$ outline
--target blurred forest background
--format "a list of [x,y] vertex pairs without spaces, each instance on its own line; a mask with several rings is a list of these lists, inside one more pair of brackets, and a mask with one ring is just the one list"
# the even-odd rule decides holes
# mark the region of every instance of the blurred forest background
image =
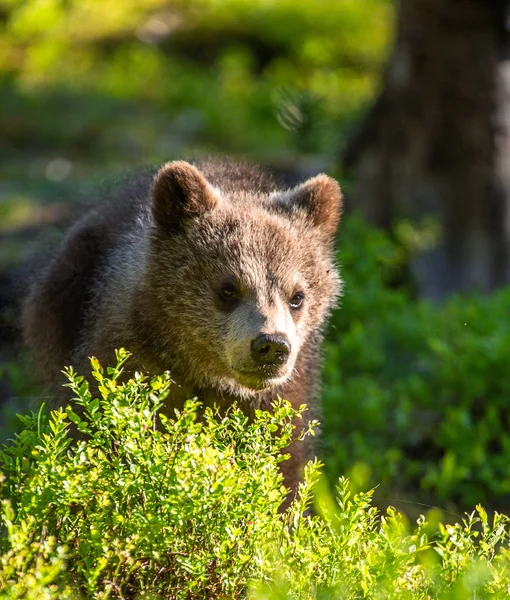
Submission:
[[361,486],[379,485],[375,499],[382,505],[390,503],[414,516],[431,503],[451,512],[468,509],[478,502],[498,510],[510,511],[510,273],[509,160],[508,134],[510,106],[507,0],[313,0],[43,0],[1,0],[0,15],[0,439],[6,439],[16,429],[16,413],[35,407],[45,397],[31,375],[30,363],[19,348],[12,280],[40,249],[59,240],[67,222],[122,173],[147,163],[223,154],[264,164],[290,185],[322,170],[340,179],[346,196],[346,215],[337,240],[346,293],[327,333],[322,454],[330,480],[347,473]]

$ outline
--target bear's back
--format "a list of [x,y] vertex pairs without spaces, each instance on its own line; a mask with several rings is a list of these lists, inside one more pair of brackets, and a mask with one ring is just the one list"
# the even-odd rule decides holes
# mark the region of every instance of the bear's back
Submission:
[[150,227],[150,187],[155,170],[145,172],[133,179],[125,180],[72,226],[56,254],[45,269],[35,276],[23,305],[22,324],[24,339],[36,360],[43,378],[51,384],[64,365],[70,364],[77,341],[83,336],[87,307],[102,276],[104,267],[110,255],[118,249],[128,233],[136,227]]

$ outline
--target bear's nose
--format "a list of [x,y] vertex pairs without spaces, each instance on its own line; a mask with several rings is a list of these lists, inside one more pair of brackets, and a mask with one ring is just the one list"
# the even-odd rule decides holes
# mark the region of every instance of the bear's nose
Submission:
[[283,364],[288,360],[290,352],[290,344],[286,336],[279,334],[267,335],[269,334],[260,334],[251,344],[251,351],[252,357],[256,364],[261,365],[268,365]]

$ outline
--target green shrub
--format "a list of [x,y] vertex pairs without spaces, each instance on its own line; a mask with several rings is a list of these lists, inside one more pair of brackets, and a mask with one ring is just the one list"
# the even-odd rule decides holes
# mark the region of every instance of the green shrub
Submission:
[[412,497],[421,501],[438,503],[445,508],[459,507],[464,510],[478,502],[488,503],[495,508],[507,507],[510,493],[510,421],[507,408],[510,397],[509,357],[510,353],[510,288],[503,289],[491,295],[456,296],[441,305],[413,298],[412,292],[401,283],[407,281],[402,273],[407,257],[403,246],[392,241],[385,234],[372,230],[356,217],[350,217],[342,233],[339,255],[346,289],[339,309],[334,315],[327,344],[324,396],[324,428],[327,445],[326,466],[333,478],[349,472],[354,463],[361,462],[370,467],[372,475],[367,485],[383,484],[377,494]]
[[[22,418],[25,428],[1,455],[4,480],[3,522],[7,533],[1,538],[0,593],[1,600],[41,599],[208,598],[294,599],[395,598],[507,598],[510,584],[507,517],[495,515],[491,523],[481,507],[457,525],[434,525],[421,517],[412,529],[403,516],[390,507],[383,516],[370,504],[372,492],[353,494],[346,479],[339,479],[335,503],[319,475],[319,463],[309,463],[296,499],[286,511],[278,511],[286,492],[277,466],[292,435],[291,420],[302,415],[283,400],[275,401],[273,414],[261,410],[251,423],[236,406],[223,416],[190,401],[174,420],[166,418],[159,411],[171,382],[166,375],[149,379],[139,375],[122,384],[119,379],[125,354],[120,352],[121,363],[106,374],[93,359],[93,374],[99,383],[100,398],[93,398],[84,379],[68,371],[79,412],[69,408]],[[70,423],[82,434],[83,440],[71,444]],[[315,517],[306,511],[314,501]]]

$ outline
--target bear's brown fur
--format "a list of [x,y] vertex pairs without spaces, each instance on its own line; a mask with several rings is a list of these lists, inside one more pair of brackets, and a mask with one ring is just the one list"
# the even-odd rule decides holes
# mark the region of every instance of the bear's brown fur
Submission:
[[[321,174],[290,190],[279,190],[269,177],[253,168],[237,163],[204,162],[195,166],[176,160],[138,178],[76,223],[69,232],[59,253],[31,287],[23,309],[24,338],[43,376],[56,393],[62,394],[62,366],[71,364],[81,373],[88,372],[88,357],[94,355],[104,364],[114,363],[114,349],[124,347],[132,352],[131,368],[155,374],[169,369],[178,386],[173,386],[167,403],[170,410],[187,398],[198,396],[207,404],[225,406],[236,400],[250,413],[254,408],[268,408],[277,393],[297,407],[305,402],[313,411],[318,405],[321,334],[325,320],[339,292],[340,282],[333,260],[333,241],[341,210],[341,195],[337,182]],[[283,464],[287,483],[294,486],[306,451],[303,443],[291,449],[291,460]]]

